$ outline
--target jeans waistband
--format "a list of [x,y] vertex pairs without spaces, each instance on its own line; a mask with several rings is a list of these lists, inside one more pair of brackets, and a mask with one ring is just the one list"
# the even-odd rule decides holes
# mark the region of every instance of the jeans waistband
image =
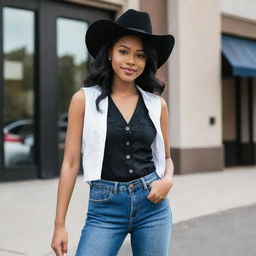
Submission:
[[93,180],[89,182],[89,185],[92,186],[103,187],[111,189],[114,193],[117,193],[117,191],[123,191],[127,190],[130,192],[137,190],[141,188],[145,189],[149,189],[147,185],[153,181],[159,179],[161,179],[156,172],[157,171],[153,171],[153,172],[137,179],[126,182],[113,181],[101,179],[102,180]]

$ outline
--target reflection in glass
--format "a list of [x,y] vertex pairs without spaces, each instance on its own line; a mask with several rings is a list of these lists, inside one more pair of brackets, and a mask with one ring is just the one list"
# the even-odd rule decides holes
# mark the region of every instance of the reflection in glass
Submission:
[[58,66],[58,73],[59,95],[59,146],[58,144],[59,152],[59,165],[61,164],[63,157],[64,146],[67,126],[67,113],[71,98],[73,94],[83,86],[83,80],[85,79],[87,72],[87,68],[88,54],[85,45],[84,37],[88,26],[87,22],[80,21],[64,18],[57,18],[57,44]]
[[34,13],[31,11],[5,7],[3,9],[3,42],[4,60],[3,64],[4,70],[4,151],[4,163],[6,167],[18,166],[31,164],[35,162],[34,155],[34,130],[33,126],[34,120],[34,56]]

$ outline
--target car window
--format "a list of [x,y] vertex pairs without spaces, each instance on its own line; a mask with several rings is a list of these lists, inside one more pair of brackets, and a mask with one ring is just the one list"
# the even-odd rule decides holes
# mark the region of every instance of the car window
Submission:
[[19,135],[21,133],[22,127],[23,126],[18,125],[20,126],[17,126],[9,130],[11,131],[8,131],[12,134]]
[[21,130],[20,131],[20,135],[24,137],[30,136],[33,135],[33,125],[29,124],[27,125],[23,125]]

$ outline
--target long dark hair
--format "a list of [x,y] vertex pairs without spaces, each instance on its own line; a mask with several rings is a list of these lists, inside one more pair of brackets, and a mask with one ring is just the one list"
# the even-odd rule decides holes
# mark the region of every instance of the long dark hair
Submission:
[[[91,65],[90,73],[87,79],[84,80],[84,87],[90,87],[98,84],[101,88],[101,94],[97,97],[96,102],[96,107],[99,112],[99,103],[102,99],[111,94],[112,90],[113,69],[111,63],[108,59],[108,52],[111,47],[118,41],[121,36],[116,38],[105,43],[98,53]],[[146,41],[142,39],[143,44],[146,57],[146,64],[143,72],[140,76],[135,79],[135,84],[136,84],[146,91],[160,95],[161,95],[165,87],[165,83],[156,78],[157,64],[157,55],[155,49]]]

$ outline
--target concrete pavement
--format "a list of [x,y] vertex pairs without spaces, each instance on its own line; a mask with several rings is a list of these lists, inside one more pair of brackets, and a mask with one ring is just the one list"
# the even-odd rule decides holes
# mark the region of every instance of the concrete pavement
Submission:
[[[53,255],[50,245],[53,229],[53,224],[55,212],[56,198],[58,179],[52,179],[48,180],[40,180],[0,183],[0,256],[24,255],[35,256],[44,256]],[[223,171],[217,171],[209,173],[200,173],[174,176],[174,185],[168,195],[171,205],[173,213],[173,223],[176,224],[196,218],[239,207],[256,204],[256,166],[248,167],[227,168]],[[80,235],[80,231],[84,223],[86,215],[88,196],[88,185],[83,182],[82,176],[79,176],[75,187],[68,211],[66,224],[69,235],[69,241],[68,245],[69,251],[68,256],[73,256]],[[119,256],[126,256],[131,255],[128,235],[120,251]]]
[[242,256],[240,255],[249,256],[256,256],[256,223],[255,219],[256,215],[256,204],[253,205],[241,207],[212,214],[182,222],[174,225],[173,228],[173,234],[171,242],[171,255],[178,256],[189,256],[193,255],[200,256]]

